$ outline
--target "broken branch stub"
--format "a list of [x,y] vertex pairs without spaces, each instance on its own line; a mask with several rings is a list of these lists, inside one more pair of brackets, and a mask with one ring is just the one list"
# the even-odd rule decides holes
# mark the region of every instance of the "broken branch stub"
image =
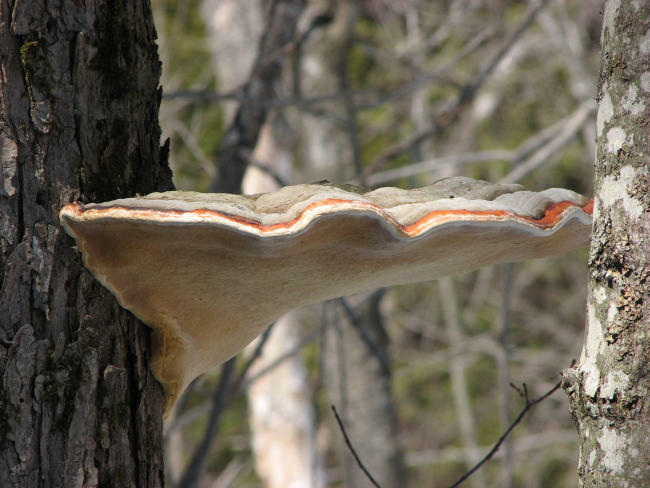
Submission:
[[289,186],[273,193],[250,196],[185,192],[166,192],[96,204],[69,203],[59,214],[64,228],[76,240],[87,268],[116,296],[121,304],[154,329],[152,369],[167,391],[167,411],[182,391],[195,377],[236,354],[282,314],[299,306],[384,286],[424,281],[465,272],[492,264],[555,255],[586,244],[591,233],[591,201],[565,188],[531,192],[518,185],[499,185],[456,176],[419,189],[382,188],[362,193],[326,184]]

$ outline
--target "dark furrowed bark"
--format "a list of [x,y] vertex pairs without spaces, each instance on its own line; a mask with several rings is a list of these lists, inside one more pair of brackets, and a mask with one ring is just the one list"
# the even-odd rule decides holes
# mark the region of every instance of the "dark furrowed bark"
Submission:
[[73,200],[99,201],[172,188],[165,147],[161,149],[158,119],[160,66],[149,2],[136,0],[72,2],[0,1],[0,154],[2,162],[0,193],[1,238],[0,285],[0,486],[162,486],[162,390],[148,368],[149,331],[119,304],[84,268],[71,240],[59,226],[58,213],[62,206]]

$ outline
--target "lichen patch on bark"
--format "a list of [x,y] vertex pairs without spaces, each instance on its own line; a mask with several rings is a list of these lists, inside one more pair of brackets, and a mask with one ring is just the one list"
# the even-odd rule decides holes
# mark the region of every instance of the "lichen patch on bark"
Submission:
[[614,30],[614,24],[621,4],[621,0],[612,0],[614,1],[607,2],[603,16],[603,26],[601,38],[601,44],[603,44],[605,34],[606,30],[610,33]]
[[608,471],[613,474],[622,474],[625,461],[625,456],[630,455],[627,451],[628,441],[627,437],[618,430],[604,427],[601,432],[598,442],[602,451],[602,458],[600,461],[600,468]]
[[[629,164],[621,168],[619,177],[613,176],[604,177],[599,193],[600,200],[604,208],[610,208],[616,201],[621,201],[623,208],[631,218],[637,219],[643,214],[644,210],[642,202],[635,198],[631,197],[628,191],[628,187],[632,184],[637,176],[637,170]],[[608,133],[608,147],[610,144],[610,133],[615,129],[611,129]]]
[[616,315],[618,315],[618,309],[615,304],[610,304],[610,305],[607,312],[607,323],[611,323],[616,319]]
[[622,392],[628,387],[629,381],[629,376],[621,371],[609,371],[606,376],[601,387],[600,393],[600,397],[606,399],[613,400],[617,392]]
[[631,84],[628,88],[627,92],[622,101],[622,107],[631,114],[635,116],[640,114],[644,111],[644,106],[643,102],[639,98],[638,93],[639,91],[637,85]]
[[646,33],[641,39],[639,45],[639,49],[641,53],[642,54],[646,55],[650,55],[650,30],[646,32]]
[[620,127],[614,127],[609,129],[607,133],[607,141],[606,148],[608,152],[613,153],[617,153],[623,146],[625,142],[626,138],[626,134],[624,130]]
[[602,304],[607,298],[607,293],[604,287],[602,286],[597,286],[593,293],[593,296],[598,304]]
[[650,71],[645,71],[647,72],[642,73],[640,77],[640,85],[641,87],[644,92],[650,92]]
[[597,135],[600,137],[602,134],[606,123],[611,119],[614,114],[613,104],[612,103],[611,96],[606,92],[607,84],[605,81],[602,88],[603,92],[605,93],[600,101],[597,113],[597,118],[596,122],[597,128]]
[[[598,318],[594,304],[588,303],[587,317],[588,323],[587,335],[581,357],[580,371],[583,373],[585,393],[590,397],[595,397],[600,385],[600,372],[597,362],[599,353],[604,344],[603,328]],[[597,295],[593,297],[598,301]]]

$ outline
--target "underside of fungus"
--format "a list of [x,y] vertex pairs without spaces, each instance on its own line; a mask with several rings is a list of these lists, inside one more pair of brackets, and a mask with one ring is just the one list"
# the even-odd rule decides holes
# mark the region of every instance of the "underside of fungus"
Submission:
[[373,191],[323,184],[290,186],[272,193],[248,196],[186,192],[166,192],[96,204],[71,203],[63,208],[60,215],[63,226],[76,240],[87,268],[116,296],[120,303],[153,329],[152,370],[167,390],[167,411],[187,385],[200,374],[232,357],[285,312],[303,305],[384,286],[424,281],[465,272],[492,264],[543,257],[562,253],[588,243],[591,224],[591,201],[565,188],[531,192],[518,185],[499,185],[460,177],[445,179],[419,189],[381,188]]

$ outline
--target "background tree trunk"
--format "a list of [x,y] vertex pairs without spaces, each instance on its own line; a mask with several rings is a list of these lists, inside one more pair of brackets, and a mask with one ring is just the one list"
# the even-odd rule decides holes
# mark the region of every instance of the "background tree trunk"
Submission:
[[650,148],[648,133],[650,118],[650,6],[647,2],[625,2],[609,0],[605,8],[601,40],[602,56],[597,124],[597,145],[594,217],[594,229],[591,248],[587,316],[587,333],[579,367],[564,372],[564,387],[570,398],[570,409],[578,425],[580,451],[579,476],[583,487],[650,487],[650,426],[649,419],[650,377],[648,368],[650,321],[650,263],[650,177],[648,171]]
[[117,302],[84,268],[71,240],[58,225],[59,208],[71,201],[95,202],[172,188],[166,148],[161,151],[158,119],[160,66],[149,2],[145,0],[50,2],[0,0],[0,152],[3,170],[0,191],[1,240],[0,283],[0,486],[133,486],[146,487],[163,486],[162,445],[162,389],[148,369],[149,331]]
[[[328,388],[328,397],[339,413],[356,451],[367,468],[380,485],[387,487],[405,486],[405,470],[401,446],[399,442],[397,414],[391,389],[391,374],[388,350],[388,341],[379,307],[385,290],[381,289],[369,294],[359,295],[330,302],[341,306],[338,310],[331,306],[329,312],[339,312],[325,330],[324,363],[324,381]],[[373,486],[356,464],[343,439],[339,434],[340,445],[339,450],[344,468],[345,486],[361,488]],[[350,304],[360,299],[360,303]]]

